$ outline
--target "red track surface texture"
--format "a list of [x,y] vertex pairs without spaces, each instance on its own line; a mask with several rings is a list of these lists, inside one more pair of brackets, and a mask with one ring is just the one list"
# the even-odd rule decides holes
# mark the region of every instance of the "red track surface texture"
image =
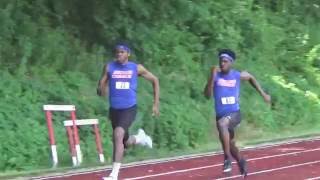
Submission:
[[[242,152],[248,161],[248,165],[249,175],[244,179],[252,180],[300,180],[304,179],[313,180],[320,180],[320,139],[314,139],[312,140],[305,140],[261,147],[242,150]],[[137,164],[133,166],[123,167],[120,171],[120,179],[133,180],[145,179],[150,180],[210,180],[217,179],[221,180],[234,179],[243,179],[239,174],[238,168],[235,162],[233,164],[233,168],[232,173],[227,175],[222,173],[222,154],[206,154],[193,157],[180,158],[175,160],[169,160],[160,162],[152,163]],[[110,172],[110,168],[109,170],[104,170],[91,172],[71,173],[57,176],[39,177],[33,179],[67,180],[100,180]]]

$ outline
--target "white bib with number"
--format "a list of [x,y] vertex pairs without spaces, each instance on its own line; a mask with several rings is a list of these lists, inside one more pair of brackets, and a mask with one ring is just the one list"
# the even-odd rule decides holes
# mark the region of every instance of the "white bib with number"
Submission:
[[128,82],[121,82],[117,81],[115,85],[116,85],[116,89],[129,89],[130,87],[130,83]]
[[221,101],[223,105],[231,104],[235,104],[236,102],[235,101],[235,97],[231,96],[232,97],[223,97],[222,96]]

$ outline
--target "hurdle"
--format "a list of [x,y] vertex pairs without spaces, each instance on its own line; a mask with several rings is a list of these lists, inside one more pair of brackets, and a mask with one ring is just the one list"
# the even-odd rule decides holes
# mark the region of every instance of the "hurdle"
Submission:
[[[82,160],[82,155],[79,142],[78,130],[76,124],[75,125],[76,115],[76,109],[74,105],[45,105],[44,104],[43,109],[45,111],[47,124],[49,138],[51,149],[52,157],[53,167],[56,167],[58,164],[58,159],[57,148],[54,135],[54,130],[52,122],[52,112],[59,111],[61,111],[70,112],[71,120],[72,121],[73,137],[71,133],[69,139],[71,139],[72,143],[71,149],[70,149],[72,153],[72,160],[78,162],[75,164],[81,164]],[[70,140],[69,143],[71,143]]]
[[[98,157],[101,163],[104,163],[105,161],[104,154],[103,156],[103,151],[101,143],[101,139],[98,126],[99,122],[99,120],[97,119],[82,119],[78,120],[75,120],[76,127],[77,126],[92,125],[92,126],[95,136],[96,150],[97,148]],[[71,128],[73,125],[73,121],[71,120],[65,120],[64,122],[64,126],[65,126],[69,142],[69,143],[71,154],[74,154],[73,149],[72,129]],[[78,165],[76,159],[74,158],[72,158],[73,166],[74,166]]]

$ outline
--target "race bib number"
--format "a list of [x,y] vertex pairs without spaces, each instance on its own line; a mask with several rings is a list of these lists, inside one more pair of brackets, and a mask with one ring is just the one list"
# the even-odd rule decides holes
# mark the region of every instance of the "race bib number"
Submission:
[[231,104],[235,104],[235,97],[222,97],[221,100],[222,104],[225,105]]
[[116,84],[116,89],[129,89],[130,87],[130,83],[128,82],[116,82],[115,86]]

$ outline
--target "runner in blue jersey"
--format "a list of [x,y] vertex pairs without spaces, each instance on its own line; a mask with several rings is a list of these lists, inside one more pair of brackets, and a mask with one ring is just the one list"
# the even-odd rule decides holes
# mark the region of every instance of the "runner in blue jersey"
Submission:
[[133,135],[129,136],[129,128],[134,120],[137,112],[137,100],[136,96],[138,76],[141,76],[148,80],[152,83],[154,92],[153,115],[159,116],[159,82],[157,77],[155,76],[140,64],[137,64],[129,60],[130,50],[128,46],[124,44],[120,44],[115,47],[116,52],[116,56],[115,60],[108,63],[103,67],[103,72],[97,90],[98,95],[105,97],[108,93],[110,106],[109,111],[109,117],[112,123],[113,133],[113,162],[112,171],[108,177],[104,177],[105,180],[114,180],[118,179],[118,175],[123,157],[124,149],[134,144],[140,144],[152,148],[152,140],[150,136],[146,135],[142,129],[139,129],[137,135]]
[[267,103],[271,103],[271,97],[265,93],[257,81],[254,76],[245,71],[240,72],[231,68],[236,58],[235,53],[231,50],[226,49],[219,51],[219,67],[212,67],[204,92],[205,96],[209,98],[213,97],[215,104],[216,118],[217,130],[218,128],[220,142],[221,142],[224,154],[224,159],[223,172],[231,172],[232,168],[231,161],[233,157],[237,161],[239,168],[241,174],[245,176],[247,175],[246,161],[241,155],[236,145],[234,137],[235,137],[235,128],[240,124],[241,118],[239,102],[240,90],[240,81],[242,80],[249,81],[250,83],[258,92],[264,99]]

